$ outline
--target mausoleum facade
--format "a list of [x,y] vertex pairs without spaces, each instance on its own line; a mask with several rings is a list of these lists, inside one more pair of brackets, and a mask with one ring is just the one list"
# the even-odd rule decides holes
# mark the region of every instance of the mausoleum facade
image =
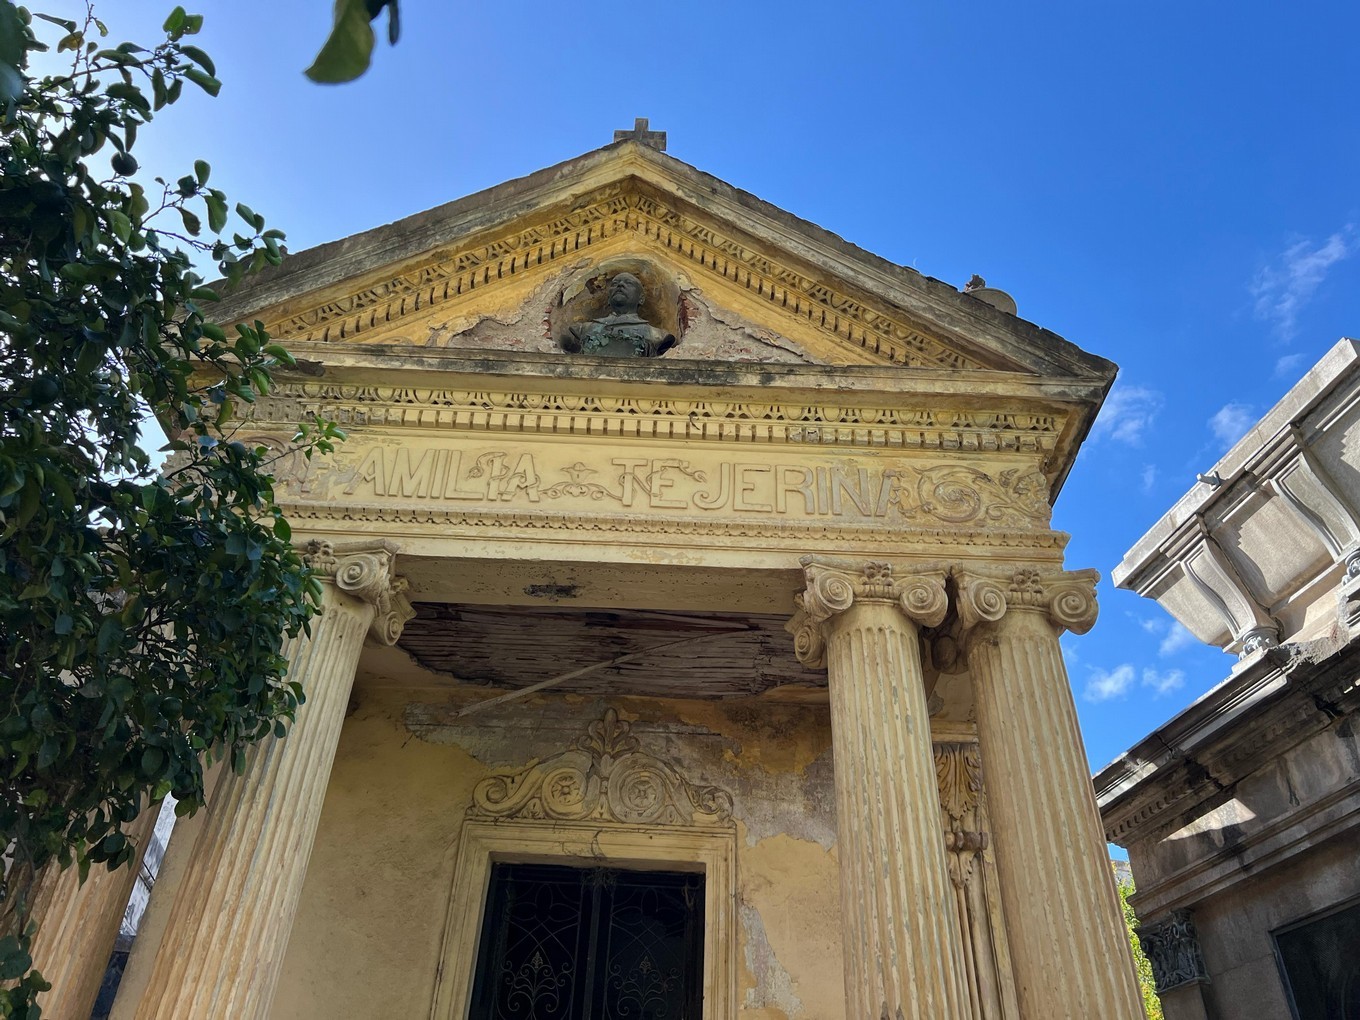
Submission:
[[[244,774],[220,776],[208,809],[176,831],[113,1013],[117,1017],[687,1017],[691,1020],[1140,1018],[1141,1009],[1058,638],[1095,622],[1094,572],[1068,569],[1050,509],[1114,376],[1114,366],[1013,315],[994,291],[965,292],[883,260],[668,156],[641,131],[579,158],[397,223],[303,253],[229,299],[228,317],[263,321],[299,360],[243,423],[241,437],[280,449],[278,481],[291,523],[325,589],[325,614],[287,652],[309,696],[288,736],[255,747]],[[330,457],[309,462],[285,454],[295,422],[315,412],[336,420],[349,436]]]

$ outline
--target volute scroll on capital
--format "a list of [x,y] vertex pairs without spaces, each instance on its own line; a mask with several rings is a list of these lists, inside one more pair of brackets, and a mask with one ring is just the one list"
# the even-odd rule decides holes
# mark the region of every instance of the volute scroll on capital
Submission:
[[799,610],[785,628],[794,636],[795,652],[800,662],[815,669],[825,665],[824,625],[856,604],[872,602],[893,604],[909,619],[922,626],[933,627],[943,621],[948,611],[948,598],[945,586],[948,571],[934,566],[904,568],[896,574],[892,564],[878,561],[850,562],[814,556],[805,556],[800,559],[807,587],[795,598]]
[[1012,610],[1036,611],[1043,614],[1057,628],[1080,634],[1090,631],[1098,615],[1096,590],[1099,574],[1094,568],[1075,571],[1046,571],[1030,566],[1019,566],[1010,572],[991,574],[956,568],[952,573],[958,592],[957,605],[960,621],[966,631],[982,625],[996,623]]
[[372,605],[376,611],[368,632],[373,641],[392,646],[399,639],[405,624],[416,615],[406,594],[409,582],[395,573],[396,555],[400,547],[392,541],[380,540],[334,545],[329,541],[312,540],[305,547],[303,559],[318,578],[333,585],[347,595]]

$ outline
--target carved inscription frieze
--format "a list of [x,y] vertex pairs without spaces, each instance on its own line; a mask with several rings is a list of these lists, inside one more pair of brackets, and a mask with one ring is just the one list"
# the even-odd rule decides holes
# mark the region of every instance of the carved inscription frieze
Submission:
[[406,315],[443,303],[457,303],[484,289],[589,253],[592,247],[625,237],[643,246],[667,252],[700,278],[716,276],[767,304],[772,314],[793,317],[861,349],[876,361],[914,366],[971,369],[991,367],[921,332],[915,325],[884,310],[871,308],[844,288],[802,271],[796,263],[752,248],[749,243],[635,181],[599,189],[589,203],[495,240],[466,248],[436,251],[430,261],[267,324],[271,336],[327,342],[353,341]]
[[1047,479],[1035,469],[1005,468],[993,473],[962,465],[913,465],[902,460],[858,466],[852,462],[798,463],[788,456],[704,458],[593,455],[588,464],[580,448],[546,444],[486,446],[389,444],[362,446],[350,441],[326,461],[294,459],[277,465],[278,478],[298,501],[370,505],[392,501],[412,505],[479,505],[499,507],[625,511],[674,516],[729,516],[881,522],[898,525],[960,526],[1038,529],[1048,526]]
[[468,817],[496,819],[534,819],[654,825],[731,825],[733,803],[730,793],[717,787],[692,784],[671,764],[645,751],[627,723],[611,707],[568,749],[519,771],[493,775],[476,784]]

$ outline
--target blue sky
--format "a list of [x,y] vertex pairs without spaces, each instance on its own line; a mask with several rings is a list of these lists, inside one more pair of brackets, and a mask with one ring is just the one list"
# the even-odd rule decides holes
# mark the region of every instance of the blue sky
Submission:
[[[403,0],[404,38],[394,50],[380,44],[371,73],[351,86],[315,87],[301,76],[329,26],[330,0],[234,0],[188,6],[208,16],[202,40],[225,83],[219,99],[184,102],[140,137],[143,168],[174,179],[199,156],[213,163],[213,182],[287,231],[293,251],[366,229],[591,150],[642,115],[669,134],[669,153],[893,260],[960,287],[975,272],[1016,297],[1020,314],[1121,365],[1117,386],[1057,505],[1056,526],[1073,533],[1068,563],[1109,573],[1128,547],[1341,335],[1360,336],[1360,93],[1354,66],[1358,3],[934,3],[560,4]],[[1155,604],[1101,582],[1102,618],[1089,636],[1064,641],[1092,766],[1102,765],[1228,675],[1230,657],[1188,639]],[[149,40],[170,5],[123,1],[99,9],[117,37]]]

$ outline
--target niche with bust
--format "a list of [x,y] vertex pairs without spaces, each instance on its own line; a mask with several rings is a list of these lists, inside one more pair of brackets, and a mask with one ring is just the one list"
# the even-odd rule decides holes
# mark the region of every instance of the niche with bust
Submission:
[[561,349],[567,353],[611,357],[660,357],[676,345],[681,331],[678,286],[663,277],[649,264],[635,259],[620,259],[603,263],[564,291],[550,318],[551,332]]

